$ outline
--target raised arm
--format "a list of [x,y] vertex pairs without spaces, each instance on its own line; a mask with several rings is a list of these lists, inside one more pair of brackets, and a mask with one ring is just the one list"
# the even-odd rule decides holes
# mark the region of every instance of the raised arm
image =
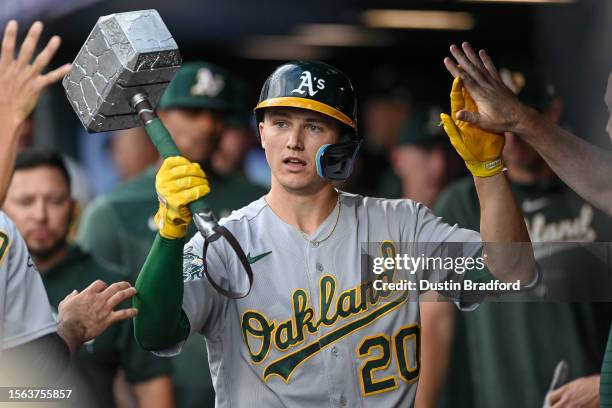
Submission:
[[148,350],[160,350],[168,348],[186,339],[189,333],[189,322],[182,311],[183,291],[183,249],[187,227],[192,217],[187,205],[210,192],[205,174],[198,164],[191,163],[185,158],[178,156],[165,159],[156,177],[156,188],[160,202],[160,207],[155,217],[159,232],[136,281],[137,294],[133,303],[139,314],[134,320],[135,336],[141,346]]
[[461,80],[458,76],[454,81],[451,92],[451,115],[442,114],[441,118],[443,126],[453,145],[463,159],[473,176],[480,204],[480,231],[482,240],[485,244],[485,262],[490,271],[501,281],[511,281],[520,280],[524,285],[533,281],[533,252],[524,219],[504,173],[504,164],[502,154],[505,139],[502,135],[482,130],[468,122],[459,119],[458,112],[469,110],[478,113],[478,109],[469,94],[463,89]]
[[[507,88],[501,79],[489,55],[483,49],[477,54],[468,43],[463,43],[462,48],[452,45],[450,50],[456,61],[446,57],[444,63],[448,71],[455,77],[461,78],[463,85],[475,101],[475,109],[462,109],[457,112],[457,118],[486,130],[498,133],[511,132],[517,134],[533,147],[546,161],[555,173],[575,191],[585,199],[612,216],[612,183],[609,177],[612,172],[612,153],[602,150],[554,124],[533,109],[521,103],[511,90]],[[457,63],[461,65],[462,69],[458,68]],[[606,96],[612,100],[612,95]]]
[[520,280],[522,285],[526,285],[534,281],[534,258],[529,235],[522,215],[505,174],[501,173],[487,178],[479,177],[474,177],[475,184],[479,199],[481,211],[480,222],[480,233],[485,246],[485,262],[490,271],[499,279],[503,281],[511,281]]
[[5,197],[12,174],[16,153],[19,131],[24,121],[31,113],[44,89],[59,80],[68,73],[71,65],[64,65],[46,74],[42,74],[60,45],[60,37],[56,36],[52,37],[44,49],[31,62],[44,25],[40,22],[35,22],[31,27],[22,45],[18,57],[14,56],[18,27],[17,22],[12,20],[6,25],[0,53],[0,124],[0,177],[0,206],[4,201]]
[[511,127],[511,131],[521,137],[533,147],[545,160],[551,168],[565,183],[582,197],[608,214],[612,216],[612,182],[609,176],[612,172],[612,152],[606,151],[574,135],[570,132],[550,122],[537,112],[532,109],[528,109],[519,116],[517,124]]

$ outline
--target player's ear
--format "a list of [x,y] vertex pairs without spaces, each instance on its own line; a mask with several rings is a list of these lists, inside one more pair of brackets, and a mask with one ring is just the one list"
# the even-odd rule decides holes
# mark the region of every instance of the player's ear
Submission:
[[264,123],[263,121],[258,123],[258,126],[260,138],[260,142],[263,149],[265,149],[265,136],[263,131],[264,127]]

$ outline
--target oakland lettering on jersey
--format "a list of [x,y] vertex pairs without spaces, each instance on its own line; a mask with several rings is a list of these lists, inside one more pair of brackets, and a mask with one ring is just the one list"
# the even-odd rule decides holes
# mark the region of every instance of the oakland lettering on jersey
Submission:
[[583,204],[579,214],[576,218],[570,218],[564,219],[554,222],[547,222],[546,217],[540,213],[536,214],[530,221],[526,219],[526,224],[533,242],[550,242],[563,241],[586,242],[594,242],[596,239],[596,234],[592,226],[594,215],[594,210],[589,204]]
[[[361,284],[338,293],[336,279],[331,275],[325,275],[320,278],[318,290],[320,294],[319,316],[310,303],[307,290],[302,288],[295,289],[291,297],[292,317],[279,323],[270,319],[260,311],[248,310],[243,313],[241,323],[243,338],[253,364],[261,364],[266,360],[272,347],[281,352],[288,351],[307,341],[307,334],[315,335],[322,326],[332,326],[340,323],[340,319],[346,319],[357,316],[359,317],[317,338],[312,342],[270,363],[264,370],[263,379],[267,380],[271,375],[278,375],[287,383],[295,368],[330,344],[365,327],[377,319],[399,307],[405,302],[408,292],[404,292],[399,296],[391,290],[382,291],[374,289],[370,281]],[[384,271],[377,279],[392,282],[395,274],[395,268]],[[388,301],[375,308],[383,300]]]

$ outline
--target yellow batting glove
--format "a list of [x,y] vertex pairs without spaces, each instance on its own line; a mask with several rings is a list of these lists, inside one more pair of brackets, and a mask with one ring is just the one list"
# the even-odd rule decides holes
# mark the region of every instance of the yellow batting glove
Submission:
[[156,176],[156,189],[160,205],[155,220],[161,236],[170,239],[178,239],[185,236],[187,227],[192,217],[188,205],[209,193],[210,188],[205,174],[197,163],[193,163],[181,156],[176,156],[165,159]]
[[465,162],[467,167],[474,176],[487,177],[503,172],[504,165],[502,154],[505,140],[502,135],[491,133],[464,121],[457,120],[456,113],[463,109],[475,112],[479,111],[471,96],[462,86],[461,80],[458,76],[453,83],[450,96],[452,117],[443,113],[440,116],[444,130],[449,137],[452,144]]

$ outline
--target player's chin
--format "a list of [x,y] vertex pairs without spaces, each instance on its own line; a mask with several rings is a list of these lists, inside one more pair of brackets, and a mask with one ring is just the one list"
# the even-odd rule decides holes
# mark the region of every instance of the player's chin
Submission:
[[50,234],[45,234],[45,236],[41,236],[41,234],[33,234],[24,237],[27,245],[30,250],[35,249],[33,250],[43,249],[47,248],[52,247],[55,240]]
[[280,184],[288,190],[296,192],[305,191],[310,190],[313,184],[315,184],[319,176],[315,176],[304,174],[289,174],[279,178]]
[[54,255],[57,250],[57,243],[35,243],[29,244],[28,242],[28,248],[31,255],[36,258],[42,259],[46,259]]

